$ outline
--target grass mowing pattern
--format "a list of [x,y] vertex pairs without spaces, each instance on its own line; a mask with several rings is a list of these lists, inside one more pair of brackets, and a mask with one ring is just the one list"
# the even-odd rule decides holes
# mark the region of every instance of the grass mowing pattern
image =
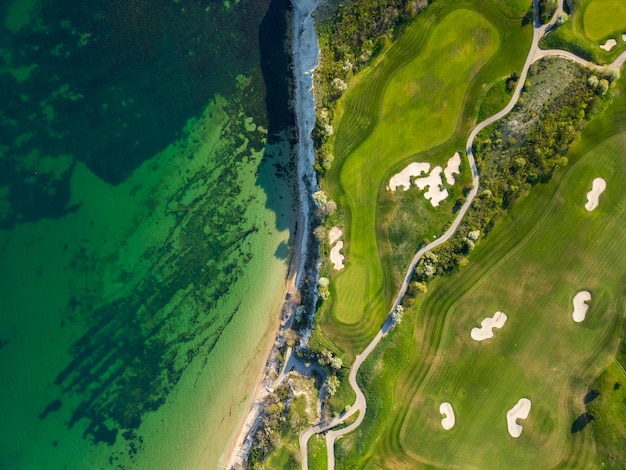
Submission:
[[604,464],[608,468],[624,468],[626,464],[626,456],[623,451],[626,447],[626,430],[623,425],[626,420],[626,373],[616,360],[593,383],[591,389],[599,395],[592,393],[589,397],[592,401],[588,404],[587,408],[593,419],[590,423],[597,445],[600,463]]
[[[356,78],[337,109],[340,117],[334,144],[335,162],[324,182],[327,190],[349,214],[345,250],[349,267],[337,275],[331,284],[331,305],[318,319],[323,331],[315,335],[329,337],[340,347],[349,353],[359,350],[371,337],[382,322],[396,287],[390,274],[389,243],[379,243],[385,239],[385,207],[379,207],[389,177],[410,161],[420,160],[422,151],[431,152],[438,141],[446,151],[431,157],[434,164],[444,164],[456,149],[462,148],[467,134],[474,122],[483,85],[520,69],[532,29],[521,29],[519,19],[507,19],[493,2],[486,0],[475,2],[435,2],[408,27],[398,41],[376,65]],[[481,11],[480,15],[472,11],[447,17],[460,7]],[[424,77],[424,67],[428,69],[434,80],[419,81]],[[482,44],[486,50],[473,50],[467,46]],[[496,48],[506,41],[507,51]],[[449,44],[442,50],[444,41]]]
[[[582,15],[585,35],[592,41],[599,41],[610,36],[614,36],[626,34],[626,4],[621,0],[593,0],[585,3]],[[613,37],[617,39],[619,43],[619,37]]]
[[[620,53],[626,50],[626,45],[621,39],[621,34],[626,33],[626,13],[619,13],[626,10],[626,5],[620,0],[581,0],[576,6],[569,20],[555,30],[547,34],[540,42],[540,48],[545,49],[562,49],[572,52],[581,57],[599,64],[608,64],[615,60]],[[604,43],[607,38],[617,39],[617,45],[610,51],[601,50],[599,45]],[[606,16],[612,17],[605,24]]]
[[[548,232],[558,235],[555,226],[563,222],[552,217],[559,208],[563,209],[565,198],[579,197],[577,208],[584,211],[586,184],[577,181],[583,173],[588,184],[595,176],[587,173],[587,169],[603,167],[611,170],[609,188],[617,192],[601,201],[601,212],[588,214],[594,226],[611,231],[617,225],[623,231],[624,224],[614,212],[610,212],[611,204],[623,212],[624,191],[618,183],[626,171],[626,164],[623,160],[624,151],[617,154],[623,158],[610,161],[606,155],[596,163],[597,153],[589,153],[606,141],[615,146],[610,139],[617,134],[626,134],[626,78],[621,78],[615,102],[604,115],[592,122],[568,154],[570,166],[556,173],[550,184],[537,186],[492,232],[488,240],[478,246],[471,258],[471,264],[457,276],[435,280],[421,308],[412,308],[405,313],[403,322],[394,335],[403,333],[402,329],[409,327],[416,346],[408,356],[408,363],[392,358],[379,366],[387,378],[384,384],[377,383],[377,378],[364,376],[360,381],[369,399],[370,393],[384,393],[385,399],[380,402],[381,410],[367,410],[382,417],[378,420],[357,430],[352,440],[367,446],[367,450],[357,452],[351,446],[343,451],[348,456],[337,468],[426,468],[408,455],[406,445],[408,429],[405,419],[410,412],[409,404],[430,373],[429,381],[436,372],[430,372],[447,321],[456,324],[455,307],[463,297],[475,295],[475,281],[492,272],[508,252],[525,250],[517,246],[542,244],[538,234]],[[580,359],[578,369],[571,372],[580,379],[561,384],[552,381],[547,387],[564,387],[559,402],[559,423],[554,432],[559,432],[562,447],[544,446],[541,452],[558,454],[560,462],[552,468],[596,468],[593,437],[589,429],[574,434],[570,433],[572,423],[584,410],[582,399],[600,362],[595,356],[589,363]],[[618,271],[608,280],[600,279],[601,283],[609,282],[594,291],[601,304],[590,307],[589,318],[591,322],[593,308],[612,305],[613,310],[622,311],[621,290],[615,288],[618,278],[623,283],[623,274]],[[530,438],[548,428],[551,418],[532,396],[533,407],[521,439]],[[623,266],[623,254],[612,257],[606,252],[599,262],[608,262],[611,266]],[[590,328],[591,333],[607,325],[581,324],[579,328]],[[507,437],[503,413],[499,432],[492,434]],[[588,263],[595,264],[589,253],[583,253],[581,259]],[[613,335],[621,332],[619,317],[613,327]],[[544,239],[543,252],[549,252],[551,239]],[[571,284],[576,272],[563,277]],[[564,312],[571,317],[570,298]],[[548,218],[552,227],[544,230],[535,228],[545,226]],[[594,239],[591,250],[599,250],[599,244]],[[591,426],[610,426],[595,420]],[[608,214],[614,224],[602,221]],[[602,270],[598,265],[592,268],[596,274]],[[607,360],[606,351],[597,354]],[[535,370],[542,365],[536,363],[531,366]],[[500,333],[514,324],[509,322]],[[363,368],[371,368],[369,359]],[[497,335],[492,342],[504,339]],[[607,149],[600,147],[600,153],[606,153]],[[495,468],[489,464],[479,468]],[[546,206],[552,209],[546,216]],[[519,468],[519,462],[514,462],[514,468]],[[535,428],[531,434],[531,420]],[[586,227],[587,235],[593,231]],[[623,448],[613,450],[619,454]],[[463,418],[458,416],[458,426]],[[540,252],[540,246],[533,249]]]
[[[377,316],[382,319],[387,309],[386,303],[381,305],[379,293],[382,282],[382,264],[372,262],[372,254],[378,251],[376,239],[376,196],[386,173],[397,162],[432,145],[441,143],[451,137],[457,121],[452,117],[460,113],[464,93],[474,67],[480,67],[497,48],[497,32],[484,19],[474,12],[459,10],[449,15],[434,30],[432,36],[423,53],[395,73],[386,88],[378,124],[371,135],[348,157],[342,168],[340,183],[345,192],[351,207],[349,262],[344,272],[336,277],[335,288],[338,292],[334,313],[340,322],[355,323],[369,310],[381,311]],[[373,204],[362,204],[370,199]],[[473,50],[480,51],[473,57]]]
[[[448,318],[433,366],[428,377],[420,388],[402,432],[401,440],[411,455],[446,468],[460,464],[482,468],[492,464],[497,468],[519,468],[520,460],[528,468],[548,468],[560,461],[562,449],[566,449],[572,421],[567,409],[567,396],[575,390],[571,380],[588,378],[590,359],[615,350],[616,341],[607,341],[614,331],[621,302],[618,291],[624,273],[611,267],[625,265],[626,253],[619,247],[626,236],[626,225],[622,223],[625,209],[620,203],[626,195],[626,191],[620,191],[619,183],[626,175],[626,168],[612,164],[626,149],[626,134],[586,156],[571,172],[542,219],[515,250],[490,267],[470,291],[456,300],[447,314]],[[529,397],[534,405],[521,438],[515,441],[507,435],[505,413],[522,396]],[[496,310],[506,311],[510,319],[492,340],[480,344],[468,337],[470,329]],[[587,213],[583,206],[590,181],[597,175],[608,177],[607,184],[614,189],[602,202],[598,212]],[[571,319],[571,300],[576,292],[584,288],[590,290],[593,296],[588,317],[581,327]],[[456,409],[457,425],[450,433],[441,430],[438,406],[441,401],[450,401]],[[454,297],[454,283],[448,283],[449,295]]]

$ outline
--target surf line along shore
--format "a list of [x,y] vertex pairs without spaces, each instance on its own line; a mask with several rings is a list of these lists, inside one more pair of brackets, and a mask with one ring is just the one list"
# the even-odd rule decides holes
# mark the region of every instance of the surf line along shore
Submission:
[[[306,258],[317,255],[308,251],[310,231],[310,216],[312,195],[318,188],[314,165],[314,149],[311,133],[316,122],[315,104],[313,94],[313,72],[318,65],[319,47],[312,14],[317,7],[318,0],[292,0],[293,10],[293,21],[291,35],[291,47],[295,88],[294,100],[297,135],[296,159],[297,163],[297,186],[299,207],[292,256],[289,267],[286,284],[283,291],[284,300],[280,313],[280,323],[273,343],[268,351],[265,369],[260,375],[253,393],[253,398],[246,416],[226,454],[225,465],[221,468],[234,469],[241,468],[247,459],[265,402],[269,395],[273,372],[277,370],[278,362],[277,356],[278,350],[284,343],[284,331],[290,327],[300,300],[300,289],[306,277],[318,277],[318,272],[306,273]],[[317,279],[313,279],[313,285],[317,285]]]

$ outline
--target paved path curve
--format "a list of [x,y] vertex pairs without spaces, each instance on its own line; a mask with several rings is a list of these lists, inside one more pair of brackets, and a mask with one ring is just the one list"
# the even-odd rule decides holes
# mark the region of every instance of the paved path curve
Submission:
[[[308,441],[313,434],[326,432],[327,462],[327,470],[334,470],[334,447],[336,440],[357,428],[364,419],[367,406],[365,397],[357,382],[356,377],[361,366],[380,341],[392,328],[391,314],[402,300],[407,290],[414,270],[421,257],[427,252],[449,240],[455,232],[477,194],[479,186],[479,177],[472,150],[474,140],[481,130],[499,120],[511,111],[519,99],[531,64],[544,57],[551,56],[558,56],[573,60],[585,66],[601,70],[611,67],[620,68],[626,61],[626,51],[619,56],[610,66],[599,66],[566,51],[556,50],[539,50],[539,40],[556,22],[557,15],[563,10],[563,0],[559,0],[559,5],[550,23],[543,25],[539,25],[537,0],[533,0],[535,15],[532,42],[515,90],[511,99],[504,109],[478,124],[469,135],[466,145],[466,155],[472,172],[473,186],[465,202],[461,208],[452,224],[443,235],[416,252],[408,268],[402,285],[394,300],[391,310],[385,322],[377,334],[365,349],[356,357],[349,374],[349,383],[356,395],[355,401],[349,410],[337,417],[309,428],[302,432],[299,439],[302,466],[302,470],[308,470]],[[338,430],[331,430],[344,422],[358,412],[358,416],[354,422],[347,426]]]

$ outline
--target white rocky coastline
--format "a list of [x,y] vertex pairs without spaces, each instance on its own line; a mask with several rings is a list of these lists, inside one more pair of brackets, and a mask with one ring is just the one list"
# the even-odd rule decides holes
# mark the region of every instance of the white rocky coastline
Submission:
[[[313,73],[319,62],[319,50],[317,34],[312,14],[318,6],[319,0],[292,0],[293,10],[293,32],[292,45],[293,71],[295,86],[295,114],[297,130],[297,145],[296,152],[298,175],[298,184],[301,215],[299,219],[304,227],[298,227],[298,232],[307,236],[310,232],[310,221],[312,194],[319,189],[317,178],[314,168],[315,156],[313,140],[311,134],[316,122],[316,107],[313,92]],[[316,263],[315,272],[306,272],[305,264],[309,255],[308,250],[308,244],[306,238],[301,242],[298,263],[296,286],[301,287],[305,275],[310,278],[311,285],[316,285],[319,277],[319,267]],[[300,344],[306,344],[310,335],[312,324],[308,329],[300,332]],[[308,306],[309,311],[313,309],[317,299],[313,298]]]
[[[313,87],[313,73],[318,64],[319,49],[317,35],[312,15],[318,4],[318,0],[292,0],[293,10],[292,48],[293,72],[295,87],[294,97],[297,132],[297,141],[296,154],[299,213],[297,220],[296,237],[288,281],[285,289],[286,297],[281,313],[281,322],[275,342],[267,362],[263,380],[254,391],[254,397],[245,420],[230,451],[225,468],[238,469],[243,467],[248,458],[255,432],[263,410],[263,406],[270,392],[271,378],[277,366],[277,350],[284,342],[284,330],[290,326],[295,312],[295,304],[299,297],[299,291],[305,279],[309,277],[313,285],[317,285],[319,274],[319,264],[315,264],[315,272],[306,272],[306,262],[308,257],[310,226],[313,193],[319,189],[314,168],[314,146],[311,134],[316,121],[315,103],[312,91]],[[305,345],[311,332],[310,328],[300,334],[300,342]],[[313,306],[317,300],[314,294],[310,302]]]
[[[318,0],[293,0],[294,25],[292,43],[292,51],[295,88],[295,111],[297,131],[297,162],[300,209],[304,217],[304,227],[297,227],[306,234],[309,230],[310,220],[309,216],[311,195],[319,189],[314,168],[314,146],[311,134],[316,122],[315,103],[313,93],[313,73],[318,64],[319,54],[318,40],[312,15],[318,4]],[[306,256],[306,242],[301,248],[301,254],[299,262],[297,284],[301,282]]]

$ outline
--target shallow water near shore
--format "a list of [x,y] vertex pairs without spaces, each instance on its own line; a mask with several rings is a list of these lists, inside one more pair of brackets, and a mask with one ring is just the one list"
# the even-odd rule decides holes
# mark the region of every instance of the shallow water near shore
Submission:
[[215,468],[226,451],[247,408],[277,324],[295,220],[290,134],[286,130],[291,121],[282,84],[274,79],[289,66],[283,43],[286,2],[228,2],[199,7],[187,2],[164,2],[148,7],[113,1],[65,10],[49,1],[15,1],[7,6],[2,27],[0,82],[10,99],[1,107],[0,194],[0,367],[4,384],[0,389],[0,468]]

